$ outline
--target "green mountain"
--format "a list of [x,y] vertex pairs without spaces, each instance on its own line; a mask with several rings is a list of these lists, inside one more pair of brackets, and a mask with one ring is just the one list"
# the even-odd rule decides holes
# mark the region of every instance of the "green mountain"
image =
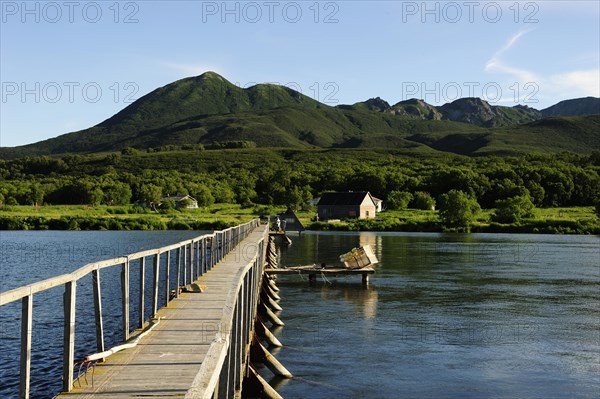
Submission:
[[515,107],[493,106],[479,98],[461,98],[439,107],[444,119],[474,124],[478,126],[487,127],[508,126],[530,122],[541,118],[539,111],[523,107]]
[[552,106],[542,110],[541,113],[545,116],[576,116],[600,114],[600,98],[589,97],[575,99],[562,101]]
[[[421,100],[413,99],[400,102],[392,106],[384,100],[376,98],[352,105],[333,107],[327,106],[284,86],[260,84],[246,89],[239,88],[212,71],[202,75],[177,81],[152,91],[110,118],[93,127],[29,145],[11,148],[0,148],[0,157],[5,159],[38,155],[116,151],[129,147],[144,149],[169,145],[209,144],[236,141],[252,142],[261,147],[314,148],[403,148],[427,151],[437,150],[465,154],[527,152],[537,150],[587,152],[600,147],[597,138],[599,134],[598,117],[585,117],[543,120],[539,111],[526,107],[498,107],[476,98],[460,99],[440,107],[434,107]],[[545,140],[540,132],[550,133],[554,141]]]

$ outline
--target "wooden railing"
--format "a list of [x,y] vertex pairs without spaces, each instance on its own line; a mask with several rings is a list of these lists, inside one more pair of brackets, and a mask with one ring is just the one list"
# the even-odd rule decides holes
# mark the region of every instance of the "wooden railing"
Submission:
[[[242,241],[260,222],[256,219],[248,223],[157,249],[144,251],[113,259],[88,264],[69,274],[62,275],[1,293],[0,298],[0,306],[20,300],[22,304],[20,352],[20,398],[30,398],[30,382],[33,306],[33,298],[35,294],[63,285],[64,289],[63,305],[64,311],[63,367],[63,391],[68,392],[73,388],[75,355],[76,293],[77,281],[88,275],[92,275],[94,311],[95,316],[97,352],[103,352],[105,345],[103,323],[101,285],[101,269],[121,266],[122,318],[122,336],[124,342],[130,338],[130,323],[129,316],[130,292],[129,275],[132,262],[139,261],[140,272],[137,328],[143,328],[156,314],[159,308],[160,259],[162,254],[166,254],[166,264],[164,284],[165,298],[162,305],[166,306],[172,298],[172,289],[176,298],[179,294],[179,287],[190,283],[212,268]],[[146,258],[151,258],[153,267],[152,302],[152,312],[149,319],[145,319],[144,312]],[[171,268],[174,264],[176,268],[176,282],[170,282]]]
[[269,230],[265,228],[265,234],[258,244],[256,255],[242,268],[238,272],[230,286],[218,332],[190,388],[186,394],[184,399],[209,399],[238,397],[249,365],[250,346],[252,339],[265,263],[265,256],[266,242]]

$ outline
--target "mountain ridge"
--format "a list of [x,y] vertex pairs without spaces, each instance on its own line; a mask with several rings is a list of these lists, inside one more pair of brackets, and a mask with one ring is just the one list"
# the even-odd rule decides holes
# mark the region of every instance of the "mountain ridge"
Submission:
[[[233,84],[214,72],[208,72],[198,76],[181,79],[153,90],[111,117],[92,127],[24,146],[0,148],[0,157],[5,159],[25,156],[116,151],[129,147],[143,149],[168,145],[205,144],[230,141],[252,141],[259,147],[332,148],[386,147],[391,145],[405,148],[436,147],[435,143],[442,137],[453,145],[436,146],[438,150],[455,148],[468,137],[477,136],[476,142],[486,144],[478,135],[506,134],[513,126],[524,126],[518,133],[528,132],[528,124],[543,119],[545,110],[539,111],[526,106],[504,107],[491,105],[480,98],[464,98],[436,107],[418,99],[403,100],[393,105],[378,97],[350,105],[328,106],[285,86],[262,84],[243,89]],[[566,100],[546,109],[550,114],[577,113],[578,105],[586,112],[594,109],[596,97],[588,97],[581,99]],[[577,152],[588,151],[584,146],[596,141],[590,140],[578,147],[566,130],[556,148],[565,147]],[[595,117],[576,116],[569,124],[561,125],[563,129],[579,130],[575,125],[594,126]],[[457,148],[451,152],[463,152],[474,145],[470,142],[465,148]],[[505,141],[516,141],[515,137],[504,137]]]

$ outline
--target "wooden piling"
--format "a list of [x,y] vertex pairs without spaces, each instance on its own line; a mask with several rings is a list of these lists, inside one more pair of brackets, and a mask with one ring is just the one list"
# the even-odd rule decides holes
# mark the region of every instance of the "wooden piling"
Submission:
[[270,346],[282,347],[283,345],[275,335],[264,325],[263,321],[260,318],[255,321],[255,331],[258,336],[268,342]]
[[271,387],[269,383],[261,377],[259,373],[251,366],[249,366],[248,375],[244,384],[244,392],[248,392],[251,396],[256,397],[267,399],[284,399],[275,389]]
[[269,321],[274,325],[279,326],[285,326],[285,323],[270,309],[261,301],[259,301],[258,310],[259,314],[265,319]]
[[260,362],[264,364],[273,374],[285,378],[292,378],[293,376],[257,339],[254,339],[251,345],[250,350],[250,354],[252,362]]
[[263,290],[262,289],[260,296],[262,301],[270,308],[274,311],[278,311],[279,312],[283,310],[283,308],[276,302]]

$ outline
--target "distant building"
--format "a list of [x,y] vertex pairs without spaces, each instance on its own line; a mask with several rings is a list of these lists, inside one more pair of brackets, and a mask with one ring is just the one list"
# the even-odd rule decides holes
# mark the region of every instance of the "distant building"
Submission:
[[374,199],[369,192],[335,192],[333,193],[324,193],[317,205],[317,212],[319,220],[342,219],[354,218],[363,219],[376,218],[377,207]]
[[194,198],[189,195],[182,196],[168,196],[161,198],[161,202],[164,202],[166,200],[170,200],[174,201],[176,209],[194,209],[198,208],[198,201]]
[[282,229],[285,231],[296,231],[301,232],[305,230],[304,226],[302,224],[294,212],[289,208],[285,213],[278,215],[281,221]]
[[380,199],[372,196],[373,199],[375,203],[376,207],[376,212],[382,212],[383,202],[384,201]]

